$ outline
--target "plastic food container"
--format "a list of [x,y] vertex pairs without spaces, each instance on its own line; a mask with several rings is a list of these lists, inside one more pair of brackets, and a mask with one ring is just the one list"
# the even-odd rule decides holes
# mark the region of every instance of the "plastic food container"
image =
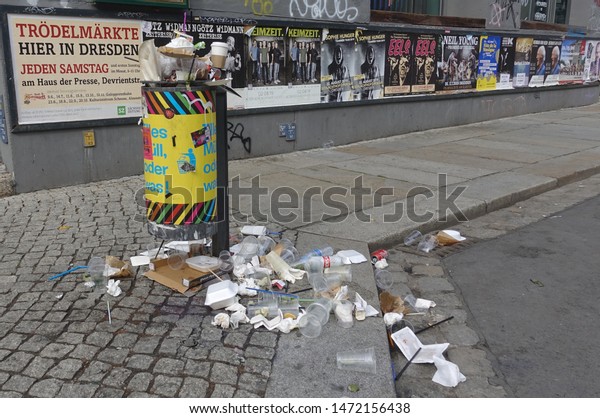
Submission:
[[185,261],[188,266],[194,269],[204,272],[219,270],[220,262],[219,258],[215,257],[211,257],[202,255],[186,259]]
[[231,305],[236,302],[236,297],[238,290],[238,285],[228,280],[208,286],[206,295],[205,304],[213,309],[220,309]]

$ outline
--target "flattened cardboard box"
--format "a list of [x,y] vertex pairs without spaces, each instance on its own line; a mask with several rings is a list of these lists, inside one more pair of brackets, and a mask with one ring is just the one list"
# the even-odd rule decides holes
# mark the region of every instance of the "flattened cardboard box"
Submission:
[[203,286],[188,287],[183,285],[183,279],[192,279],[203,276],[205,274],[184,264],[182,268],[177,270],[168,265],[168,259],[156,259],[151,261],[151,269],[143,274],[148,278],[166,286],[183,294],[189,293],[188,294],[192,295],[198,292]]

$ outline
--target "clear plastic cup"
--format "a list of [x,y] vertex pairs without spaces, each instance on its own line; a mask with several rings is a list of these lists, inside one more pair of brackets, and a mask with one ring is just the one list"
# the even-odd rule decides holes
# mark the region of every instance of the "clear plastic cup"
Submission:
[[267,254],[274,248],[276,244],[274,240],[270,237],[266,235],[263,235],[258,237],[259,247],[259,255],[261,256]]
[[258,255],[260,246],[258,239],[254,236],[246,236],[241,243],[239,252],[236,254],[242,257],[247,261]]
[[324,272],[325,276],[332,275],[339,275],[342,281],[346,283],[352,282],[352,265],[344,265],[342,266],[338,266],[325,269]]
[[375,274],[375,278],[376,284],[377,287],[383,290],[386,290],[392,287],[394,282],[392,274],[388,271],[386,270],[382,270],[378,269]]
[[306,308],[306,313],[315,315],[320,321],[321,325],[325,325],[328,322],[333,304],[331,300],[326,298],[321,298],[316,300],[312,303]]
[[338,352],[336,356],[337,368],[341,370],[344,370],[360,372],[365,372],[375,374],[376,372],[376,360],[374,347],[368,347],[370,348],[352,350],[350,351]]
[[328,290],[329,289],[327,283],[326,279],[324,275],[319,273],[309,273],[308,276],[308,280],[311,285],[316,293],[324,292]]
[[417,247],[417,250],[427,253],[428,253],[432,250],[438,246],[438,240],[436,236],[431,234],[426,234],[428,235],[423,236]]
[[302,335],[308,338],[317,338],[321,334],[322,326],[320,321],[318,317],[313,314],[305,313],[298,321],[298,327]]
[[338,325],[343,328],[351,328],[354,323],[353,314],[354,304],[347,300],[340,300],[335,302],[334,307],[334,311],[337,321]]
[[222,250],[219,254],[219,266],[220,270],[225,272],[229,272],[233,271],[234,265],[233,257],[232,257],[231,253],[227,250]]
[[404,243],[406,246],[410,246],[414,244],[420,240],[422,236],[422,235],[418,230],[414,230],[408,235],[404,238]]
[[91,280],[94,284],[94,291],[101,291],[106,289],[107,279],[104,275],[105,265],[105,258],[101,257],[93,256],[88,263],[87,272]]
[[287,247],[289,248],[285,248],[281,251],[280,258],[289,265],[293,265],[295,261],[299,259],[299,254],[296,248],[294,247]]
[[172,253],[168,256],[167,261],[168,266],[173,270],[181,270],[185,265],[185,261],[188,257],[187,253],[178,251],[173,253]]

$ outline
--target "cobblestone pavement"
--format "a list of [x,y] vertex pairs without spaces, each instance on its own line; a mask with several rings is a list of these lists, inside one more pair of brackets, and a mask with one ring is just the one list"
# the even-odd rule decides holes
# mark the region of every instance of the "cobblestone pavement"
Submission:
[[[123,294],[116,298],[95,293],[84,285],[80,274],[70,274],[59,280],[47,281],[50,276],[68,270],[70,265],[86,265],[92,255],[111,255],[124,260],[143,251],[153,240],[138,217],[145,212],[135,203],[134,194],[144,186],[141,176],[0,198],[0,235],[2,239],[0,252],[0,397],[264,397],[278,337],[277,333],[253,329],[249,324],[234,330],[223,330],[211,325],[212,316],[200,297],[182,295],[143,277],[141,270],[135,279],[121,279]],[[112,324],[108,322],[106,298],[110,299]]]

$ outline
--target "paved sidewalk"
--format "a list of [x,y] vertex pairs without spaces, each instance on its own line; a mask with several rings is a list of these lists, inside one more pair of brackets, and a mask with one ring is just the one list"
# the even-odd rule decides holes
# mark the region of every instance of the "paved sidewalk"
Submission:
[[[392,397],[396,396],[385,328],[380,318],[370,318],[345,331],[330,320],[319,339],[308,340],[296,332],[281,334],[243,325],[235,330],[222,330],[210,324],[214,315],[204,304],[204,291],[193,297],[182,296],[141,276],[121,281],[124,294],[111,301],[112,324],[108,323],[105,297],[94,297],[75,273],[50,283],[47,279],[73,265],[85,265],[92,255],[111,255],[125,260],[143,250],[153,239],[146,231],[143,221],[144,208],[135,201],[143,187],[143,176],[140,176],[0,198],[0,380],[0,397],[22,397]],[[457,217],[475,218],[555,188],[600,173],[599,104],[464,126],[404,135],[340,147],[230,162],[231,191],[252,187],[252,178],[260,174],[259,185],[270,190],[267,196],[258,196],[258,205],[248,196],[232,199],[232,230],[246,223],[260,223],[294,241],[301,252],[326,243],[337,249],[355,249],[363,253],[397,243],[408,231],[417,228],[424,232],[455,224]],[[335,354],[338,350],[368,345],[376,347],[378,372],[372,376],[341,372],[335,368]],[[371,266],[366,263],[354,266],[351,287],[379,309]],[[458,392],[446,391],[440,396],[504,396],[502,392],[469,386]],[[270,205],[273,196],[298,196],[299,209],[281,209],[279,216]],[[467,344],[472,335],[467,331],[454,337],[452,344]],[[356,177],[361,177],[365,196],[356,202]],[[409,392],[398,390],[402,396],[435,394],[416,388]],[[422,276],[437,276],[433,265]],[[349,384],[359,385],[360,392],[348,392]],[[415,219],[429,211],[435,215],[430,219]],[[441,220],[446,208],[440,202],[447,201],[447,220]],[[439,174],[444,172],[446,183],[439,184]],[[307,286],[297,282],[295,290]],[[487,367],[482,358],[480,370]]]

